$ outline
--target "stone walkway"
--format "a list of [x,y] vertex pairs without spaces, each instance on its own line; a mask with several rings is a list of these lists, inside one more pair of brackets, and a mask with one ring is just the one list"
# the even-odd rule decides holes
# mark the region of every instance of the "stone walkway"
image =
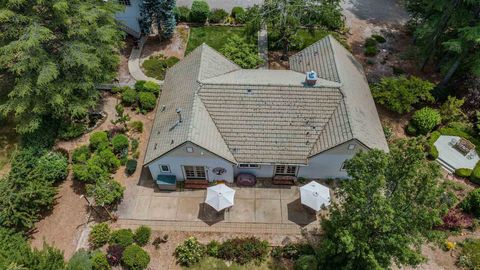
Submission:
[[140,41],[138,46],[137,48],[133,47],[128,62],[128,67],[129,71],[133,78],[137,81],[142,80],[147,81],[151,81],[155,82],[159,84],[163,84],[163,81],[158,80],[150,77],[147,77],[143,72],[140,67],[140,60],[143,47],[146,41],[146,37],[143,37]]

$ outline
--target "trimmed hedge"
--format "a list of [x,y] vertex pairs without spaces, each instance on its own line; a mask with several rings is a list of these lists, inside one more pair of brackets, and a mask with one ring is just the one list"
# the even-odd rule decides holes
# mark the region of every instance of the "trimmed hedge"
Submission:
[[89,142],[90,148],[93,150],[101,150],[107,148],[109,144],[108,136],[107,132],[103,131],[97,131],[99,132],[94,132],[90,137]]
[[194,0],[192,4],[189,17],[192,22],[201,23],[205,23],[207,19],[210,15],[210,10],[209,6],[207,2],[203,0]]
[[416,111],[415,112],[411,120],[411,122],[416,128],[419,134],[425,135],[431,131],[437,126],[441,123],[441,116],[438,110],[429,107],[425,107],[421,109]]
[[128,137],[122,134],[118,134],[113,137],[112,142],[113,150],[115,153],[119,153],[123,151],[124,149],[128,149],[129,146],[129,142]]
[[438,139],[441,135],[441,133],[437,131],[435,131],[431,133],[429,138],[427,142],[428,142],[428,158],[434,160],[438,158],[439,154],[437,149],[434,144]]
[[111,235],[109,243],[112,245],[118,245],[124,248],[133,244],[134,240],[134,236],[132,230],[130,229],[121,229],[111,233]]
[[174,12],[177,22],[188,22],[190,17],[190,10],[188,7],[184,6],[179,6],[181,7],[175,7]]
[[209,16],[209,21],[213,23],[221,23],[225,21],[225,20],[228,16],[229,15],[225,10],[221,9],[212,9],[210,17]]
[[460,177],[466,178],[470,177],[472,173],[472,169],[466,168],[459,168],[455,170],[455,174]]
[[137,101],[137,92],[133,89],[129,88],[124,91],[121,96],[122,102],[124,104],[128,106],[129,106],[133,104]]
[[91,230],[89,237],[89,241],[90,245],[94,248],[98,248],[103,246],[104,245],[109,241],[110,237],[110,229],[108,224],[106,223],[100,223],[95,225],[94,225]]
[[132,175],[136,170],[137,165],[137,161],[133,159],[129,159],[126,163],[126,170],[125,168],[127,175]]
[[151,228],[142,225],[135,230],[134,236],[134,240],[139,246],[143,246],[147,244],[149,242],[151,234]]
[[150,257],[149,254],[136,244],[131,244],[133,245],[128,246],[123,253],[122,261],[125,266],[130,270],[141,270],[146,269],[150,261]]

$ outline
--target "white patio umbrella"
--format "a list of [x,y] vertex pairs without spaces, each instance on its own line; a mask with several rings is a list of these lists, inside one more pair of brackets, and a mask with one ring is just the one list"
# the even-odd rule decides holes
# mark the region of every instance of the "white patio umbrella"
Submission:
[[312,180],[311,182],[301,187],[300,186],[301,203],[317,211],[321,209],[322,205],[326,206],[330,205],[330,193],[329,188],[322,185]]
[[226,208],[230,207],[234,205],[234,199],[235,191],[224,184],[217,184],[219,185],[212,186],[207,188],[207,193],[206,197],[205,202],[206,203],[213,207],[215,210],[220,211]]

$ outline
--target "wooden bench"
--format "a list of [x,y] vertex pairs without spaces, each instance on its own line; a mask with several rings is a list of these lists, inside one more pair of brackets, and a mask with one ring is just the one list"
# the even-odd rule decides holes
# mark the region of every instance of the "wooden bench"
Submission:
[[189,189],[204,189],[208,188],[209,185],[208,180],[185,180],[185,184],[184,188]]
[[297,179],[298,178],[294,176],[282,175],[275,175],[272,180],[272,184],[279,185],[295,185]]

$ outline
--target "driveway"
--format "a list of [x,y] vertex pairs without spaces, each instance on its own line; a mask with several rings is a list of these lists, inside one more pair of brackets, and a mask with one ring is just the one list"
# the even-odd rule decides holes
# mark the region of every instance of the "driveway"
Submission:
[[312,223],[316,224],[317,216],[315,212],[301,204],[298,187],[280,188],[243,188],[233,187],[236,191],[235,198],[235,205],[226,211],[217,212],[204,202],[207,190],[189,190],[174,192],[163,192],[154,187],[152,182],[147,180],[144,184],[137,185],[127,193],[117,212],[120,220],[153,221],[177,221],[179,225],[188,222],[200,222],[208,225],[240,223],[257,224],[296,225],[296,227],[303,227]]
[[344,14],[348,17],[350,13],[354,15],[357,19],[367,21],[371,23],[378,24],[401,24],[405,23],[408,19],[408,14],[402,6],[401,1],[397,0],[344,0],[341,5],[344,10]]

